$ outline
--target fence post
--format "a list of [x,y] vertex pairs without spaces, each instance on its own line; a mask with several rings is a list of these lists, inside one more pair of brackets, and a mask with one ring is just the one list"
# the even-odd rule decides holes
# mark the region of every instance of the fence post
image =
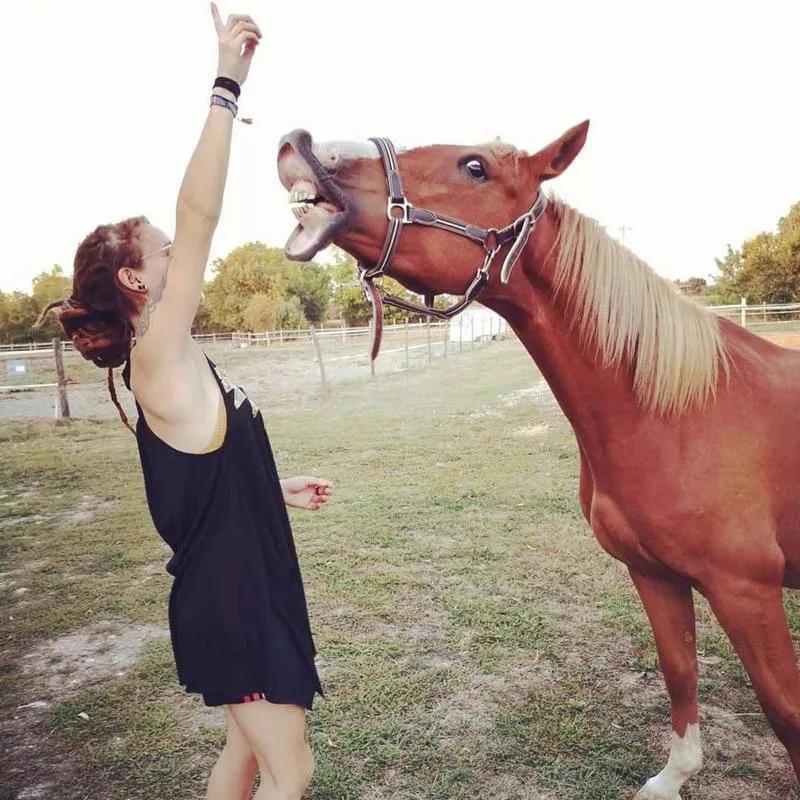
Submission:
[[58,405],[56,411],[56,419],[69,419],[70,415],[65,374],[63,360],[63,344],[60,338],[53,339],[53,346],[58,383]]
[[407,315],[405,318],[405,367],[408,371],[410,367],[409,352],[409,319]]
[[323,390],[326,389],[326,378],[323,359],[315,327],[313,323],[310,323],[310,334],[313,341],[319,365]]
[[744,296],[741,300],[741,327],[747,327],[746,320],[746,316],[747,300]]

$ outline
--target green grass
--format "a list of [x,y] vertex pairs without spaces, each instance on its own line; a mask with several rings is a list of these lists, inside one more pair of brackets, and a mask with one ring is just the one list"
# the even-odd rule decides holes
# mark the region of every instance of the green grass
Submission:
[[[291,512],[327,697],[310,714],[310,736],[319,767],[308,796],[316,800],[487,799],[608,800],[631,797],[647,778],[662,768],[669,735],[668,707],[647,623],[624,568],[600,550],[582,518],[576,497],[578,460],[570,429],[547,395],[526,392],[542,380],[520,345],[510,340],[463,353],[425,367],[283,402],[252,392],[263,409],[281,474],[316,473],[334,480],[334,499],[320,513]],[[50,781],[59,800],[199,799],[223,736],[218,717],[177,688],[168,640],[148,640],[130,664],[101,676],[79,668],[64,672],[62,689],[47,687],[47,676],[30,674],[31,656],[68,633],[95,632],[113,652],[112,634],[164,627],[169,581],[162,568],[168,556],[149,522],[133,439],[118,422],[0,424],[0,626],[1,800],[14,799],[22,789]],[[688,798],[792,798],[791,775],[726,639],[701,600],[698,604],[701,653],[722,660],[700,669],[707,768],[683,793]],[[236,353],[236,380],[253,363]],[[51,702],[47,710],[16,709],[37,699]],[[797,622],[800,605],[788,598],[790,618]]]

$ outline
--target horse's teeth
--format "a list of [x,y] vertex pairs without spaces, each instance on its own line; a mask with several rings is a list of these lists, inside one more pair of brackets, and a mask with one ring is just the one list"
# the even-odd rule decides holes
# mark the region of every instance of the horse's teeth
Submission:
[[293,187],[289,192],[289,205],[295,217],[299,219],[311,213],[317,198],[316,192],[310,189]]
[[315,193],[305,190],[292,189],[289,194],[289,202],[292,206],[309,201],[313,201],[315,197]]
[[313,205],[306,203],[293,203],[291,207],[295,217],[299,219],[309,213]]

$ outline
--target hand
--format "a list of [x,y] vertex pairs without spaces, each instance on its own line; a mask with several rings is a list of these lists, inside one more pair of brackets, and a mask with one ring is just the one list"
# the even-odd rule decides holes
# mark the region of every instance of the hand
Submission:
[[328,499],[331,493],[331,485],[329,481],[307,476],[298,476],[280,481],[286,506],[314,511],[319,509]]
[[226,77],[235,81],[241,86],[247,78],[253,55],[262,35],[258,26],[249,15],[231,14],[224,24],[215,3],[211,1],[211,11],[219,43],[218,76]]

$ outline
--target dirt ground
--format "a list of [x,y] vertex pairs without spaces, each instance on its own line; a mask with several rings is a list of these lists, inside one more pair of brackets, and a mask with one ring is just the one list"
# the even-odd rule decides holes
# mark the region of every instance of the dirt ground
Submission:
[[788,332],[786,333],[762,333],[762,337],[782,347],[793,349],[800,349],[800,332]]

